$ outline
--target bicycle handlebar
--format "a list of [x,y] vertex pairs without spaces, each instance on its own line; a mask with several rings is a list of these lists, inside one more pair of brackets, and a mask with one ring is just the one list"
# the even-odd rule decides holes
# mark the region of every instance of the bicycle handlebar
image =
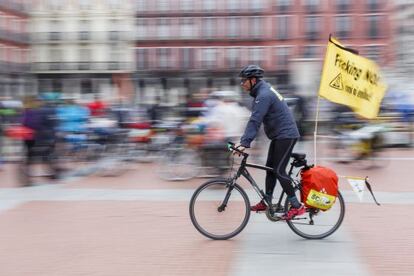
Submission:
[[241,155],[245,158],[246,158],[250,155],[249,154],[244,152],[240,150],[236,147],[235,148],[235,144],[231,142],[228,142],[228,148],[231,152],[232,151],[236,152]]

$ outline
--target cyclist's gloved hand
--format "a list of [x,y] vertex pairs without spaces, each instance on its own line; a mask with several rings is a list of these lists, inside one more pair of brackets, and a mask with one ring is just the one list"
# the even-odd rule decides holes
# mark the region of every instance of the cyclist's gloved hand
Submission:
[[[240,144],[236,144],[235,147],[237,149],[242,152],[244,152],[246,148]],[[241,153],[237,151],[233,151],[233,154],[236,155],[240,156],[241,154]]]

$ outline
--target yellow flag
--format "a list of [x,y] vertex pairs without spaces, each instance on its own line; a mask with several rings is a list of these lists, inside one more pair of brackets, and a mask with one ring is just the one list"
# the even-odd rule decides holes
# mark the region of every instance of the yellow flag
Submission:
[[378,66],[373,61],[358,55],[351,50],[346,48],[333,38],[330,37],[328,44],[320,83],[319,96],[336,103],[346,105],[352,108],[359,115],[366,118],[371,119],[377,116],[381,102],[386,90],[386,85],[382,82]]

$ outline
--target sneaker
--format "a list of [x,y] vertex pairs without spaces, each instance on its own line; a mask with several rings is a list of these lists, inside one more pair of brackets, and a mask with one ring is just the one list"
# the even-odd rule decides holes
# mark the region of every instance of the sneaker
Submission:
[[286,220],[290,220],[294,218],[295,216],[299,216],[305,213],[306,211],[306,209],[304,205],[300,205],[302,206],[298,208],[293,208],[293,207],[286,213],[282,216],[282,219]]
[[261,201],[255,205],[250,207],[250,210],[253,211],[257,212],[262,211],[266,211],[267,207],[267,205],[263,202],[265,201]]

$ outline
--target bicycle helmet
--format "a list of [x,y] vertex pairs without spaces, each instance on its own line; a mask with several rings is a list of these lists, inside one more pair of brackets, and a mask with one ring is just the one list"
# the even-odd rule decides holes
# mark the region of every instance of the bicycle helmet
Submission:
[[239,77],[244,78],[263,78],[264,72],[264,70],[260,67],[257,65],[249,65],[245,67],[244,67],[239,74]]

